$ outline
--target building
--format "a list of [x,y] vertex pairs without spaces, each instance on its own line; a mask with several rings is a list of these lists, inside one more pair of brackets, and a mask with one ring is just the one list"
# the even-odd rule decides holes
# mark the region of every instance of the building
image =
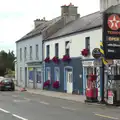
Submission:
[[17,63],[17,71],[16,69],[17,75],[18,85],[24,87],[36,88],[40,88],[42,89],[44,74],[43,75],[44,69],[44,64],[42,64],[43,60],[43,50],[42,41],[58,31],[59,29],[63,28],[67,25],[75,20],[79,17],[79,14],[77,12],[77,7],[71,4],[71,3],[67,6],[61,6],[61,16],[60,16],[48,21],[45,20],[45,18],[41,20],[39,19],[34,20],[35,28],[23,37],[20,40],[16,41],[16,45]]
[[[92,52],[94,48],[100,48],[100,42],[102,39],[102,11],[113,5],[117,5],[120,1],[115,0],[117,1],[108,0],[108,2],[101,0],[100,1],[100,11],[88,15],[83,17],[78,18],[78,19],[61,29],[57,32],[48,38],[44,40],[44,51],[45,67],[44,82],[48,80],[50,80],[51,84],[48,90],[51,90],[65,92],[69,93],[84,94],[85,96],[85,92],[87,85],[87,75],[92,73],[96,73],[98,75],[97,82],[97,86],[99,89],[99,97],[100,95],[101,67],[97,66],[95,70],[94,67],[94,59],[92,55]],[[55,83],[55,81],[59,81],[60,85],[60,87],[56,89],[51,85]],[[67,54],[70,58],[70,60],[66,61],[67,62],[63,61],[63,56]],[[85,49],[89,51],[86,55],[82,55],[81,52]],[[57,60],[55,59],[58,58]]]

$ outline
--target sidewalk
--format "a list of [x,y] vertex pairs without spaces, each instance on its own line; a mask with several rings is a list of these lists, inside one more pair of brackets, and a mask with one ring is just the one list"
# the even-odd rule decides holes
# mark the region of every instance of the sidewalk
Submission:
[[[47,96],[52,97],[63,99],[70,100],[78,102],[84,103],[85,97],[86,96],[80,95],[76,95],[70,94],[59,92],[49,91],[45,90],[33,89],[28,88],[26,89],[27,91],[28,92],[32,94],[35,94]],[[16,90],[20,90],[20,87],[16,86]]]

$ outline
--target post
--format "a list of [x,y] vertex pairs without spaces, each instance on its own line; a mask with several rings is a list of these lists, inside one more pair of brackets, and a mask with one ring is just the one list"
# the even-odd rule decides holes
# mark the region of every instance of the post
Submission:
[[104,63],[102,63],[102,92],[101,92],[102,94],[101,99],[101,103],[102,103],[106,102],[104,100],[104,66],[105,68]]

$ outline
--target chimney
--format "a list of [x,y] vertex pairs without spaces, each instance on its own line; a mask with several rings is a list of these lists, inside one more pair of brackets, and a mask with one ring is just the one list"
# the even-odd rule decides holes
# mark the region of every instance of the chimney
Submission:
[[38,19],[34,20],[34,24],[35,28],[39,25],[45,22],[48,22],[44,19],[46,18],[44,16],[43,19]]
[[72,21],[77,19],[80,15],[78,13],[77,9],[78,7],[73,5],[71,2],[69,5],[65,5],[61,6],[61,16],[65,18],[65,24],[66,24]]

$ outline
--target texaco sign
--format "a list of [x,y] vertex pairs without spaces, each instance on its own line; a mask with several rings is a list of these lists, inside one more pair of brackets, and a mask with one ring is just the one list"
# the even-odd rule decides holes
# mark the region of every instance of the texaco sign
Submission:
[[104,14],[103,27],[103,41],[105,56],[106,59],[120,59],[120,14],[110,14],[106,13]]

